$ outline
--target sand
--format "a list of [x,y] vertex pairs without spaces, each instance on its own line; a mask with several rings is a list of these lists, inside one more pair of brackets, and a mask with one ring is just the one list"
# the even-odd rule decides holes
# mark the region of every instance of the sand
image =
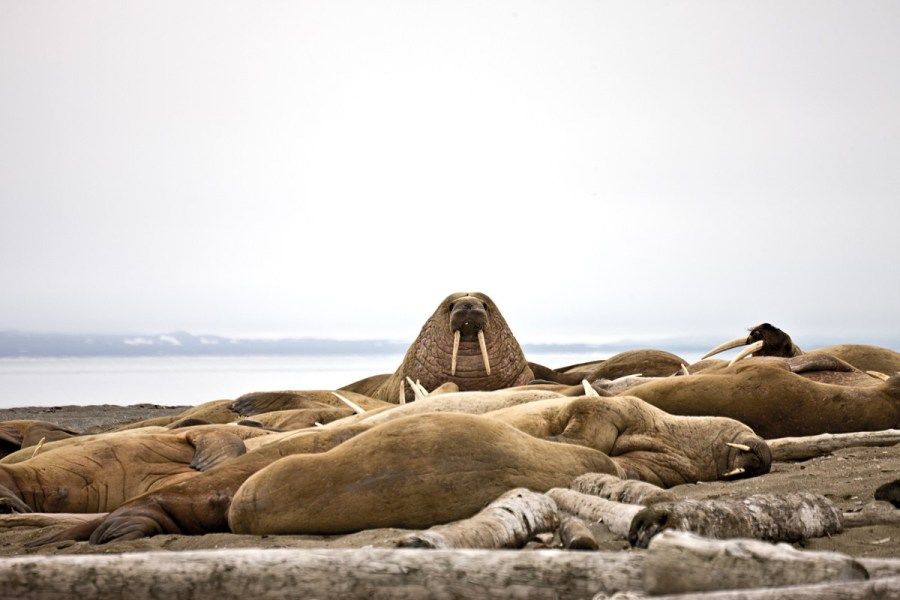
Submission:
[[[706,483],[679,486],[672,489],[678,496],[696,498],[739,497],[757,493],[784,493],[792,491],[808,491],[826,495],[844,511],[856,511],[873,502],[874,489],[883,483],[900,478],[900,445],[880,448],[848,448],[830,455],[796,463],[775,463],[770,474],[741,481]],[[115,542],[101,546],[69,541],[29,548],[23,547],[27,541],[62,528],[58,527],[33,528],[17,527],[0,531],[0,555],[110,553],[161,550],[182,550],[236,548],[347,548],[367,546],[390,547],[408,531],[394,529],[379,529],[341,536],[260,536],[221,534],[198,536],[166,535],[139,540]],[[148,418],[176,414],[185,408],[144,404],[129,407],[101,406],[6,409],[0,410],[0,420],[17,419],[39,419],[86,431],[90,431]],[[860,557],[900,557],[900,525],[853,528],[831,537],[809,540],[798,547],[842,552]],[[615,538],[601,524],[593,528],[603,550],[642,551],[631,549],[625,540]]]

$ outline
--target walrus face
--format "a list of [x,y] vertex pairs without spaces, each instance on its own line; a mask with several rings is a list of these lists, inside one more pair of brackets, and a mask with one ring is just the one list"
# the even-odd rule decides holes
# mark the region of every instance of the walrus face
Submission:
[[763,323],[749,330],[749,334],[746,338],[740,337],[721,344],[711,350],[701,358],[704,359],[736,347],[747,346],[729,364],[733,364],[749,355],[758,356],[768,356],[789,358],[796,355],[796,349],[790,337],[783,331],[768,323]]
[[770,449],[764,440],[752,434],[753,432],[739,431],[730,442],[724,444],[731,450],[723,455],[724,460],[722,465],[720,465],[717,479],[731,480],[752,477],[769,473],[772,459]]
[[473,342],[477,340],[486,376],[491,374],[490,360],[484,332],[488,325],[489,300],[482,294],[476,293],[452,294],[445,302],[449,303],[449,324],[453,337],[453,347],[451,357],[451,376],[455,376],[459,351],[460,341]]

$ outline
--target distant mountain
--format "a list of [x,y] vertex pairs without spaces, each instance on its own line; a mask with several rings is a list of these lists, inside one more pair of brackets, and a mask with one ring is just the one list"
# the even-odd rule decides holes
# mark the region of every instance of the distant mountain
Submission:
[[[216,335],[196,335],[185,332],[177,332],[162,334],[83,334],[39,333],[9,330],[0,332],[0,357],[67,357],[90,356],[238,356],[261,355],[402,355],[408,348],[410,341],[390,340],[344,340],[317,338],[258,339],[225,337]],[[595,353],[599,356],[605,356],[628,349],[643,348],[658,348],[677,353],[693,353],[702,352],[723,341],[726,337],[695,336],[691,337],[632,340],[622,340],[601,344],[572,343],[568,344],[538,343],[522,343],[526,353]],[[875,339],[871,340],[842,340],[876,344],[894,348],[900,347],[900,339]],[[810,348],[839,342],[832,339],[799,340],[801,347]]]

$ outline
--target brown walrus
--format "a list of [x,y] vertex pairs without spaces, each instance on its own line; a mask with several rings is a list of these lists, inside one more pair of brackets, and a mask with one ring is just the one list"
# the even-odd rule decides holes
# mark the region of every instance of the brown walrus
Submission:
[[[788,334],[768,323],[764,323],[751,329],[748,335],[720,344],[704,355],[703,359],[736,347],[747,346],[735,360],[746,354],[788,358],[805,354],[792,340]],[[890,375],[900,372],[900,353],[887,348],[860,344],[840,344],[817,349],[812,352],[831,355],[851,365],[862,372],[872,371]]]
[[[230,405],[230,409],[242,416],[254,416],[259,414],[285,410],[314,409],[325,409],[329,408],[344,409],[349,406],[330,390],[288,390],[280,391],[251,392],[243,395],[234,400]],[[341,391],[340,397],[348,400],[367,411],[389,406],[395,406],[397,398],[390,402],[376,400],[366,395],[350,391]]]
[[[307,533],[337,534],[378,527],[426,527],[470,516],[506,490],[521,486],[538,492],[569,483],[576,476],[593,471],[637,478],[664,485],[766,473],[772,460],[767,445],[747,427],[730,419],[672,417],[635,398],[556,398],[516,406],[479,416],[439,413],[398,419],[379,426],[323,454],[291,456],[278,461],[249,478],[236,493],[228,513],[229,528],[236,533],[270,534]],[[485,425],[486,419],[502,422],[503,426]]]
[[34,446],[40,443],[51,442],[81,435],[80,433],[45,421],[33,420],[10,420],[0,422],[0,458],[22,449]]
[[562,367],[555,370],[562,373],[579,375],[592,381],[602,378],[612,380],[631,375],[639,374],[648,377],[662,377],[669,376],[677,372],[687,361],[676,355],[662,350],[650,349],[640,349],[621,352],[605,360],[589,362]]
[[[438,406],[443,409],[456,402],[459,410],[467,408],[485,413],[484,419],[505,421],[533,434],[582,446],[607,449],[616,454],[613,461],[621,461],[622,471],[665,484],[691,480],[725,478],[753,475],[768,468],[768,448],[745,426],[726,419],[690,419],[672,418],[636,399],[610,398],[554,398],[522,404],[522,410],[487,412],[485,408],[510,408],[513,398],[502,392],[472,394],[472,403],[466,407],[460,398],[441,405],[436,399],[421,401],[371,415],[369,419],[342,426],[335,422],[320,428],[250,440],[246,443],[259,442],[259,447],[189,480],[133,499],[111,514],[103,521],[70,533],[74,537],[90,535],[93,542],[102,543],[123,537],[130,538],[166,533],[203,533],[227,530],[226,513],[231,498],[249,476],[284,456],[325,452],[361,433],[414,416],[431,422],[439,413],[415,414],[414,409]],[[621,441],[613,441],[614,430],[621,432]],[[400,417],[388,419],[395,410]]]
[[0,465],[0,506],[19,512],[104,512],[113,510],[132,497],[191,477],[245,451],[244,440],[267,434],[259,429],[227,425],[209,425],[161,433],[123,432],[71,439],[66,445],[50,449],[22,462]]
[[400,367],[391,375],[370,377],[341,388],[388,402],[398,402],[402,393],[406,403],[414,399],[414,393],[406,383],[406,377],[430,390],[448,382],[456,384],[460,390],[494,390],[526,384],[534,378],[522,350],[496,305],[487,295],[478,292],[452,294],[444,299],[422,328],[418,336],[408,350]]
[[627,392],[671,414],[724,416],[743,422],[764,438],[770,438],[891,429],[900,425],[900,375],[895,375],[887,381],[864,387],[819,383],[792,371],[791,362],[808,360],[803,356],[790,359],[760,357],[711,372],[678,377],[661,378],[630,388]]

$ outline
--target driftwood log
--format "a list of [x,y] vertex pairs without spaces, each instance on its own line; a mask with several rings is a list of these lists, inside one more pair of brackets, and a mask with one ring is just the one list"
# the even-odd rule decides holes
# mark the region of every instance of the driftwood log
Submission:
[[814,436],[790,437],[767,440],[772,454],[772,461],[799,461],[829,454],[837,450],[850,447],[871,446],[890,446],[900,443],[900,430],[895,429],[880,431],[846,433],[838,434],[823,434]]
[[593,534],[581,519],[571,516],[565,516],[561,521],[559,528],[559,534],[563,547],[570,550],[597,550],[599,546]]
[[273,600],[286,598],[399,599],[438,598],[591,598],[597,591],[641,590],[644,557],[639,553],[485,550],[358,549],[274,550],[255,549],[54,556],[29,556],[0,559],[0,597],[21,600],[106,600],[110,598],[192,600],[214,598],[218,600]]
[[624,480],[609,474],[590,473],[578,477],[569,485],[571,489],[581,493],[597,496],[614,501],[647,506],[659,502],[674,501],[678,498],[671,492],[650,483],[636,480]]
[[559,524],[557,505],[548,496],[522,488],[517,488],[505,493],[471,518],[433,527],[407,536],[396,544],[401,547],[441,549],[460,548],[481,548],[486,549],[521,548],[538,534],[555,530]]
[[633,518],[645,508],[640,505],[635,505],[616,502],[578,492],[570,489],[560,488],[553,488],[546,494],[555,501],[559,509],[569,512],[590,522],[605,524],[612,533],[624,537],[628,536]]
[[819,495],[802,492],[785,494],[759,494],[740,499],[681,500],[674,502],[659,503],[641,510],[633,519],[628,536],[629,542],[634,546],[645,548],[653,537],[665,529],[673,529],[692,532],[709,538],[748,538],[776,541],[794,542],[840,532],[843,526],[842,513],[829,499]]
[[[861,581],[832,582],[809,585],[802,585],[712,592],[652,596],[652,600],[830,600],[895,600],[900,597],[900,577],[887,578]],[[629,593],[618,593],[613,595],[599,594],[594,599],[624,600],[651,599],[651,597]]]

